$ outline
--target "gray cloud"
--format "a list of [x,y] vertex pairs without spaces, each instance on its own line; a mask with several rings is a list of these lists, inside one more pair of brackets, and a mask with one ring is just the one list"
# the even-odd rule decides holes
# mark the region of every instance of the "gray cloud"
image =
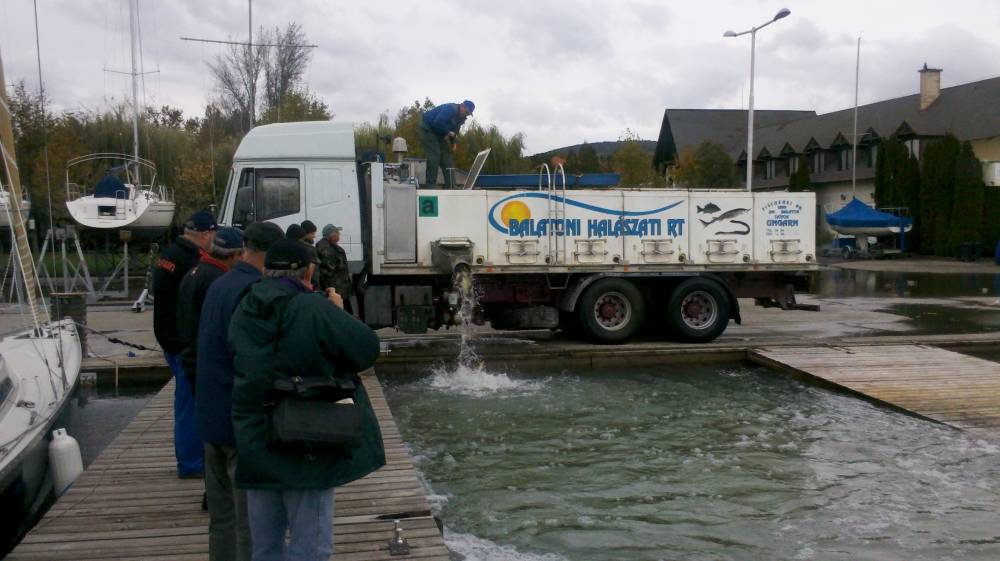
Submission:
[[[307,73],[308,85],[330,105],[338,120],[369,120],[426,96],[439,103],[470,98],[477,102],[476,120],[525,133],[529,151],[539,151],[577,142],[615,139],[628,127],[646,138],[656,138],[664,107],[740,107],[745,103],[749,60],[749,39],[722,39],[725,28],[743,29],[765,20],[780,6],[764,1],[713,0],[668,4],[655,0],[594,1],[516,0],[501,2],[461,2],[457,0],[387,1],[256,1],[253,25],[280,26],[292,20],[301,23],[310,40],[319,44]],[[863,32],[861,103],[916,93],[916,70],[924,61],[944,68],[944,86],[1000,75],[999,4],[986,0],[946,3],[924,0],[898,3],[845,0],[834,9],[825,3],[788,1],[794,14],[758,35],[756,107],[812,109],[824,112],[848,107],[853,99],[854,41]],[[122,67],[128,64],[126,0],[39,0],[43,62],[49,96],[57,109],[95,108],[128,94],[127,79],[103,72],[103,67]],[[145,99],[151,103],[176,105],[197,114],[215,91],[205,63],[220,52],[221,47],[180,42],[180,35],[221,39],[246,37],[245,0],[142,0],[145,67],[162,71],[146,78]],[[20,78],[35,85],[35,58],[31,0],[1,0],[0,42],[9,82]]]

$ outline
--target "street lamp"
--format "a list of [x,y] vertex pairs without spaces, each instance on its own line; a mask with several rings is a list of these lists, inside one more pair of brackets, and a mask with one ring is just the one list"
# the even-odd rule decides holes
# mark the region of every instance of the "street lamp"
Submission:
[[754,88],[755,39],[756,33],[759,30],[774,22],[790,15],[790,10],[783,8],[776,13],[773,18],[765,23],[742,32],[737,32],[729,30],[724,33],[723,37],[737,37],[748,34],[751,34],[751,50],[750,83],[748,106],[747,156],[746,177],[746,191],[752,191],[753,134]]

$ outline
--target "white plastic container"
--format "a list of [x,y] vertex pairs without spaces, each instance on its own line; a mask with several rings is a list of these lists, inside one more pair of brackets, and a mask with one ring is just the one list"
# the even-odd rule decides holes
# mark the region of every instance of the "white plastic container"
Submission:
[[60,428],[53,431],[48,450],[50,471],[53,479],[54,487],[57,496],[61,496],[72,484],[83,471],[82,458],[78,442],[66,432],[66,428]]

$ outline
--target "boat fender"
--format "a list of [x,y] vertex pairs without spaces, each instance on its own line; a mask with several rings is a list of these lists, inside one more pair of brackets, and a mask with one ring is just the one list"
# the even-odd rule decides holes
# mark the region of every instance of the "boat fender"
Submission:
[[68,434],[65,428],[60,428],[52,431],[52,439],[48,448],[49,464],[56,496],[61,496],[73,483],[83,471],[81,451],[77,440]]

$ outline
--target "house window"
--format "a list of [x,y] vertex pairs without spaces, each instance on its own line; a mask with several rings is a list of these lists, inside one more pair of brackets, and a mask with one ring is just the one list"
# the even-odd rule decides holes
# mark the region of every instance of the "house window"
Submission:
[[776,176],[775,167],[776,161],[773,159],[769,159],[764,162],[764,179],[772,179]]
[[789,176],[797,172],[799,168],[799,161],[798,157],[793,155],[788,158],[788,172]]
[[851,169],[851,160],[852,152],[851,148],[845,148],[840,151],[839,166],[838,170],[846,170]]
[[920,154],[920,142],[918,138],[913,138],[908,140],[903,143],[907,148],[909,155],[919,160]]
[[812,153],[812,167],[811,169],[812,173],[823,173],[825,169],[825,156],[823,152],[819,150]]

